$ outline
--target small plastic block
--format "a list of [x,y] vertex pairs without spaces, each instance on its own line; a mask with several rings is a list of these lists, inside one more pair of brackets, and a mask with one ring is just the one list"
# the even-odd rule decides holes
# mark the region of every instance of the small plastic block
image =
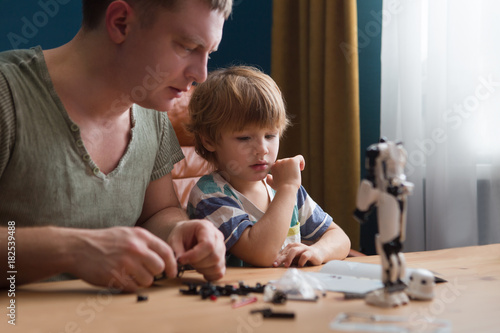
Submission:
[[247,297],[240,300],[233,302],[232,307],[233,308],[238,308],[252,303],[257,302],[257,297]]
[[148,296],[146,295],[137,295],[137,302],[141,302],[146,301],[148,300]]
[[271,301],[274,304],[283,304],[285,303],[287,299],[287,295],[283,291],[279,291],[279,290],[275,292]]
[[277,318],[290,319],[294,319],[295,317],[295,313],[291,312],[275,312],[270,308],[263,308],[265,309],[255,310],[251,310],[250,312],[251,314],[258,313],[262,313],[263,318]]

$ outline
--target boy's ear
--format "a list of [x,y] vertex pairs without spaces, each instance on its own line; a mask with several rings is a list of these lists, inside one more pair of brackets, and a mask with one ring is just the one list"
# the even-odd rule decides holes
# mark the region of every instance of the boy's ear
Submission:
[[214,152],[215,150],[215,144],[210,140],[205,137],[202,136],[201,139],[203,145],[205,149],[211,152]]
[[134,10],[127,2],[123,1],[115,1],[111,2],[106,11],[105,16],[105,23],[106,29],[108,33],[109,38],[116,44],[120,44],[124,42],[131,28],[131,24],[138,19]]

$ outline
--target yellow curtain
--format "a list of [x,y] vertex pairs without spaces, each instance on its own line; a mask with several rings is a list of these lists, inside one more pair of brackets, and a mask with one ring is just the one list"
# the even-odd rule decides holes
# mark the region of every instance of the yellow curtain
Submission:
[[354,249],[359,249],[359,226],[352,216],[355,206],[355,200],[359,184],[360,172],[359,105],[358,70],[357,46],[357,16],[355,0],[274,0],[273,8],[272,55],[271,71],[273,77],[282,90],[293,125],[287,132],[281,143],[280,156],[293,156],[300,153],[306,158],[306,168],[303,173],[303,184],[308,192],[317,203],[334,218],[334,221],[344,229],[350,238]]

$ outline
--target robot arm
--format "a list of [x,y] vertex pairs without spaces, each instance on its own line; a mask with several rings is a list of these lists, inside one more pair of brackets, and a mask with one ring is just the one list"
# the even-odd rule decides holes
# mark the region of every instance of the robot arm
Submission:
[[376,204],[378,200],[379,190],[373,186],[372,182],[365,179],[361,182],[357,195],[356,205],[356,209],[354,212],[354,217],[361,223],[366,222],[369,216]]
[[376,166],[378,157],[381,154],[377,145],[371,145],[366,152],[365,164],[366,170],[366,179],[362,180],[357,194],[356,207],[354,213],[354,217],[358,222],[363,223],[367,221],[369,216],[373,210],[377,203],[380,191],[377,187]]
[[406,238],[406,225],[407,203],[407,195],[410,195],[413,191],[413,187],[414,187],[413,183],[407,182],[403,182],[402,187],[400,203],[401,216],[400,225],[401,230],[400,233],[400,238],[401,242],[404,242]]

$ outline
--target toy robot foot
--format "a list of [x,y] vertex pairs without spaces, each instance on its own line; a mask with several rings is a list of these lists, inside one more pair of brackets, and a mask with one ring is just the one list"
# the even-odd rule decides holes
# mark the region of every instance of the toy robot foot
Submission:
[[390,283],[385,286],[386,291],[389,293],[404,291],[407,287],[405,283],[399,280],[395,283]]
[[409,299],[405,292],[394,292],[390,293],[386,292],[384,288],[373,291],[366,296],[365,301],[367,304],[385,308],[392,307],[396,307],[408,304],[409,303]]

